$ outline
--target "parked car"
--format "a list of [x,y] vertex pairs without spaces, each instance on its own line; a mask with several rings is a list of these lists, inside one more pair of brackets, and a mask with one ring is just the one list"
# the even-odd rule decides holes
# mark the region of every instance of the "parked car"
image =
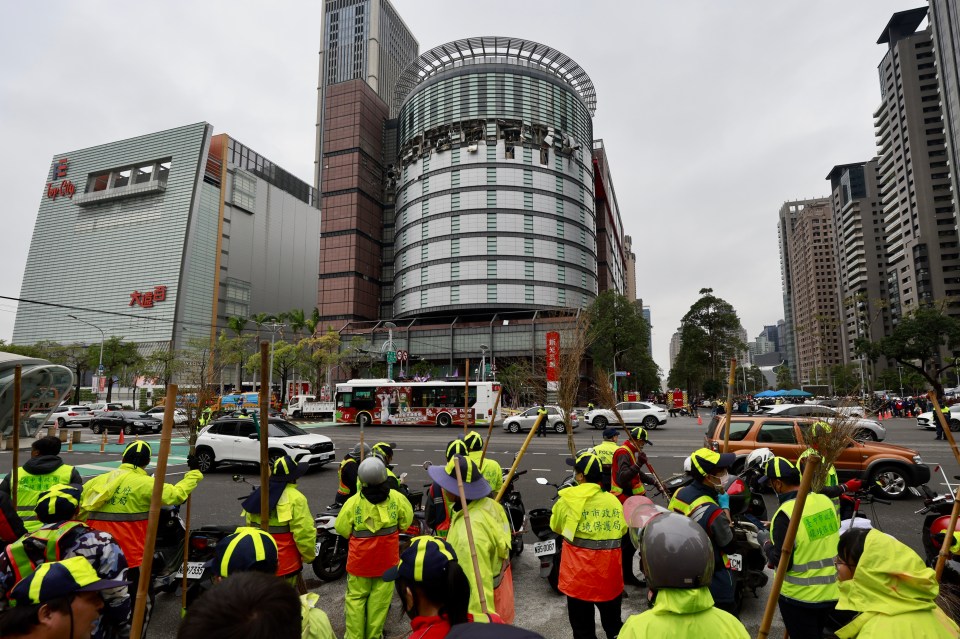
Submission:
[[763,407],[763,414],[769,415],[818,418],[828,420],[838,420],[851,421],[855,420],[855,424],[858,429],[856,439],[867,439],[875,441],[883,441],[886,436],[886,428],[875,420],[857,418],[843,414],[836,409],[826,406],[807,403],[809,404],[783,404]]
[[162,421],[143,412],[124,410],[111,410],[96,414],[90,421],[90,428],[93,432],[98,434],[104,431],[109,432],[122,432],[126,434],[145,433],[159,433],[162,425]]
[[[666,408],[645,402],[620,402],[616,407],[626,425],[640,425],[648,429],[655,429],[660,425],[666,424],[668,414]],[[596,429],[601,430],[607,428],[609,424],[618,425],[619,423],[613,411],[601,408],[588,411],[584,417],[585,421]]]
[[[216,420],[199,433],[196,444],[196,455],[202,472],[208,472],[223,462],[248,463],[259,463],[260,457],[259,433],[252,419],[244,418],[225,417]],[[270,417],[269,421],[268,442],[270,460],[286,454],[298,462],[307,462],[313,465],[321,465],[335,461],[335,447],[329,437],[308,432],[281,418]]]
[[[178,425],[184,424],[189,420],[185,410],[181,408],[174,408],[174,424]],[[165,410],[164,406],[157,406],[146,411],[145,413],[162,421]]]
[[[888,498],[906,497],[909,487],[922,485],[930,480],[931,472],[917,452],[911,449],[891,444],[851,440],[834,464],[841,481],[854,477],[862,479],[869,484],[877,483]],[[809,428],[817,420],[783,415],[757,414],[732,416],[729,435],[730,451],[739,458],[732,468],[734,472],[740,472],[748,454],[758,448],[769,448],[774,454],[795,462],[801,452],[808,448],[804,438]],[[719,415],[713,417],[705,432],[705,446],[718,452],[723,445],[726,416]]]
[[[538,417],[539,405],[504,420],[503,425],[503,430],[513,433],[525,432],[534,426]],[[562,433],[566,433],[566,422],[563,417],[563,410],[557,405],[546,405],[547,417],[547,430]],[[575,431],[579,426],[579,421],[574,412],[571,416],[571,422]]]
[[29,418],[36,425],[55,425],[61,428],[70,426],[81,427],[88,424],[93,415],[92,411],[88,406],[80,405],[62,405],[54,408],[49,414],[41,413],[33,413]]
[[121,403],[95,403],[90,405],[89,404],[89,409],[95,414],[106,412],[127,410]]
[[[917,423],[919,428],[929,430],[936,430],[936,420],[938,420],[931,411],[920,414],[917,418]],[[948,420],[948,424],[951,431],[955,432],[960,431],[960,404],[955,404],[950,406],[950,416]]]
[[807,403],[830,407],[834,409],[841,414],[847,416],[862,418],[866,417],[866,409],[861,405],[848,400],[832,399],[824,399],[822,400],[815,400]]

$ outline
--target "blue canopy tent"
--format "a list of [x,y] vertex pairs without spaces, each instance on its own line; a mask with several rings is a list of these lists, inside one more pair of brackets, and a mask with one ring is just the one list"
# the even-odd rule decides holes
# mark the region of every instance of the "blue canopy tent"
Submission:
[[812,393],[803,390],[793,389],[794,390],[779,391],[781,397],[812,397]]
[[757,398],[761,398],[776,397],[779,391],[765,390],[755,394],[754,397]]

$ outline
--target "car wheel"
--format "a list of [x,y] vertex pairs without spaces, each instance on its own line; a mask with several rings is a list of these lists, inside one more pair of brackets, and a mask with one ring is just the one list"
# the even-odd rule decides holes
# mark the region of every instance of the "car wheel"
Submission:
[[62,418],[57,418],[57,425],[59,428],[63,428],[66,424],[65,420]]
[[659,424],[659,420],[655,416],[649,415],[643,419],[642,424],[644,428],[652,430],[657,428]]
[[442,413],[437,416],[437,422],[438,426],[446,428],[452,424],[452,419],[449,413]]
[[906,474],[902,468],[896,465],[890,464],[880,466],[873,472],[869,484],[879,484],[878,488],[886,498],[893,499],[900,499],[909,494]]
[[556,433],[561,434],[566,433],[566,424],[561,420],[555,423],[553,427]]
[[593,427],[598,430],[602,430],[606,428],[608,424],[608,420],[602,416],[596,416],[593,421]]
[[357,424],[361,427],[368,427],[372,424],[372,419],[368,413],[360,413],[357,417]]
[[207,448],[197,450],[196,455],[198,470],[202,473],[207,473],[213,471],[216,467],[215,455],[214,455],[213,451]]
[[519,433],[520,431],[520,426],[518,422],[510,422],[508,425],[508,431],[512,433]]
[[134,428],[130,425],[125,425],[123,428],[124,435],[125,434],[129,435],[134,433]]
[[864,428],[857,431],[855,439],[862,441],[878,441],[877,434],[871,430]]
[[103,431],[101,426],[97,424],[94,424],[90,426],[91,430],[94,434],[99,434]]
[[960,431],[960,420],[955,419],[951,419],[949,422],[949,427],[952,432],[956,432]]

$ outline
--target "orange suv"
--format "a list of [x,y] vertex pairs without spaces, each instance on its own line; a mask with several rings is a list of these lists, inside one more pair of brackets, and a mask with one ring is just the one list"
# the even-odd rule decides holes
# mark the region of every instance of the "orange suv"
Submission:
[[[877,482],[887,497],[896,499],[904,497],[909,493],[908,488],[928,483],[932,473],[916,451],[900,446],[884,443],[851,441],[834,464],[841,481],[854,477],[870,482]],[[813,419],[758,414],[754,415],[733,415],[731,423],[729,438],[729,450],[739,458],[733,468],[738,473],[749,454],[757,448],[769,448],[774,454],[795,462],[800,453],[807,448],[804,438],[807,430],[817,420]],[[705,446],[718,452],[723,445],[726,416],[713,416],[705,434]]]

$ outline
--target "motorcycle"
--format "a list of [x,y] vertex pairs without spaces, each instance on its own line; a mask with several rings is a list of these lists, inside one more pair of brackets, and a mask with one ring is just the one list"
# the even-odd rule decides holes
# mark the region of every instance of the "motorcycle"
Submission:
[[340,510],[340,505],[332,505],[327,507],[325,513],[315,516],[315,524],[317,533],[316,550],[316,557],[311,564],[317,577],[324,581],[335,581],[339,579],[345,574],[348,554],[348,540],[340,536],[334,528],[335,522]]
[[[224,538],[236,531],[237,525],[205,525],[190,531],[187,569],[187,577],[188,581],[186,602],[188,607],[201,595],[213,586],[213,571],[206,568],[206,563],[216,557],[216,547]],[[182,585],[183,571],[182,563],[176,575],[176,585]]]
[[[520,476],[528,472],[524,470],[515,472],[504,493],[502,501],[502,505],[506,512],[511,529],[511,557],[516,557],[520,555],[524,548],[525,519],[526,513],[520,492],[515,488],[514,484]],[[507,474],[506,470],[503,476],[505,481]]]
[[[550,528],[550,521],[552,513],[552,508],[537,508],[531,510],[529,514],[530,528],[539,540],[534,544],[533,551],[540,564],[540,576],[546,579],[551,587],[557,594],[561,594],[558,587],[559,573],[562,554],[562,537]],[[577,484],[572,474],[559,485],[550,483],[546,478],[540,477],[536,478],[537,484],[554,486],[558,494],[561,489]],[[552,500],[556,501],[556,494]]]
[[182,570],[184,543],[186,528],[179,512],[179,506],[162,506],[159,514],[158,527],[151,575],[154,592],[174,592],[179,584],[178,577],[182,578]]
[[[949,481],[941,467],[937,466],[935,470],[941,472],[949,492],[939,495],[926,485],[922,485],[916,490],[910,489],[923,498],[924,506],[914,514],[925,515],[921,531],[921,539],[924,550],[925,560],[928,566],[935,568],[943,541],[937,540],[937,535],[945,532],[948,527],[954,503],[953,495],[956,489]],[[942,581],[960,587],[960,561],[950,558],[945,563]],[[954,477],[960,480],[960,475]]]

